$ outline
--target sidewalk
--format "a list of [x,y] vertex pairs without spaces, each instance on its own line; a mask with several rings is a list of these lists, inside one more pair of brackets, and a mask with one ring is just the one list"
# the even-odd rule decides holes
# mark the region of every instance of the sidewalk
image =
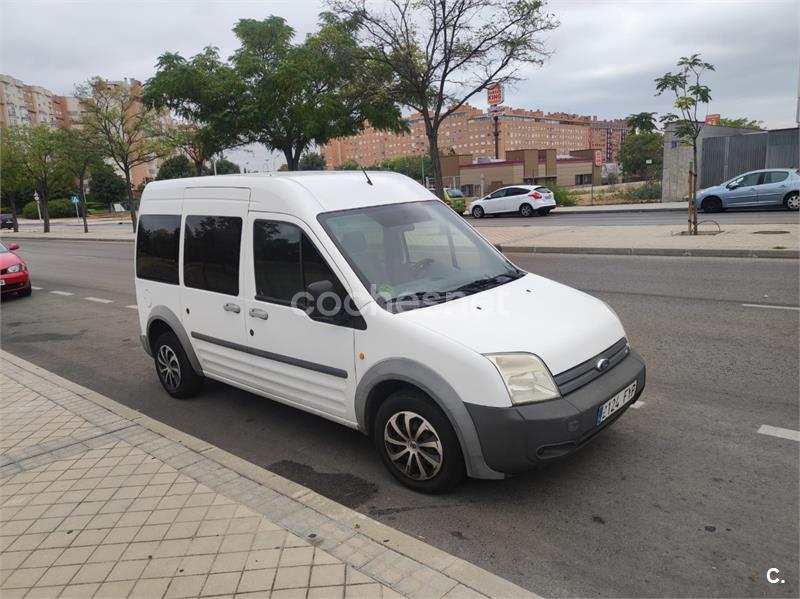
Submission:
[[84,599],[216,597],[256,597],[324,599],[418,597],[423,598],[536,597],[531,593],[477,567],[327,499],[307,489],[2,351],[0,418],[0,595],[3,599],[72,597]]
[[680,201],[678,202],[650,202],[619,204],[594,205],[586,206],[560,206],[556,209],[558,214],[603,213],[649,212],[660,211],[687,211],[687,202]]

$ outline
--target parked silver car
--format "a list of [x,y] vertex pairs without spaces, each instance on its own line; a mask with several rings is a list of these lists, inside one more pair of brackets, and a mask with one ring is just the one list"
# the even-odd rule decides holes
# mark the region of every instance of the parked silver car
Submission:
[[717,212],[730,208],[782,205],[789,210],[797,211],[800,207],[800,174],[797,169],[764,169],[744,173],[718,185],[697,191],[695,206],[705,212]]

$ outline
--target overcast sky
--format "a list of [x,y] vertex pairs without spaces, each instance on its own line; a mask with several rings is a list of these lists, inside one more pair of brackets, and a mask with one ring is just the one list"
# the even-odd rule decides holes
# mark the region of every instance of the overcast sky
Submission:
[[[800,67],[800,2],[796,0],[615,0],[550,0],[548,9],[562,24],[545,38],[553,54],[543,67],[524,70],[524,80],[507,92],[505,104],[515,107],[595,115],[602,118],[622,117],[637,111],[667,112],[671,106],[667,98],[653,96],[653,79],[671,69],[678,57],[697,51],[717,69],[706,78],[714,97],[708,111],[728,117],[744,116],[763,121],[768,128],[794,127]],[[205,0],[72,1],[64,0],[0,0],[0,72],[63,94],[71,94],[75,84],[96,75],[112,79],[132,77],[143,81],[154,74],[155,59],[164,51],[175,51],[189,57],[208,45],[218,46],[223,56],[229,56],[237,46],[232,27],[239,18],[264,18],[271,14],[283,16],[301,37],[316,29],[316,16],[325,5],[315,0],[266,0],[245,2]],[[273,169],[283,161],[258,151],[251,154],[236,152],[236,160],[257,170]],[[483,95],[471,103],[485,108]]]

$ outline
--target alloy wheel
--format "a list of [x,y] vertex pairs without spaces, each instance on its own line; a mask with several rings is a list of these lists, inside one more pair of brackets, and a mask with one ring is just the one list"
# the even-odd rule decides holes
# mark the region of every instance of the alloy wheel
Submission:
[[441,470],[443,458],[443,450],[441,441],[437,432],[428,420],[416,413],[408,411],[402,411],[391,416],[386,423],[384,430],[384,443],[389,458],[393,466],[406,476],[414,480],[421,481],[432,479]]
[[157,360],[157,366],[158,372],[165,384],[169,389],[174,390],[179,387],[181,380],[181,373],[180,364],[177,356],[173,349],[167,345],[163,345],[158,349]]

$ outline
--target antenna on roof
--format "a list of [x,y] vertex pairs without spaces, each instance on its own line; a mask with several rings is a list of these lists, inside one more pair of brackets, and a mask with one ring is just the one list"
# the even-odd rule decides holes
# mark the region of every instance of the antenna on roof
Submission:
[[364,174],[369,185],[373,185],[373,184],[366,171],[364,167],[362,167],[362,171]]

